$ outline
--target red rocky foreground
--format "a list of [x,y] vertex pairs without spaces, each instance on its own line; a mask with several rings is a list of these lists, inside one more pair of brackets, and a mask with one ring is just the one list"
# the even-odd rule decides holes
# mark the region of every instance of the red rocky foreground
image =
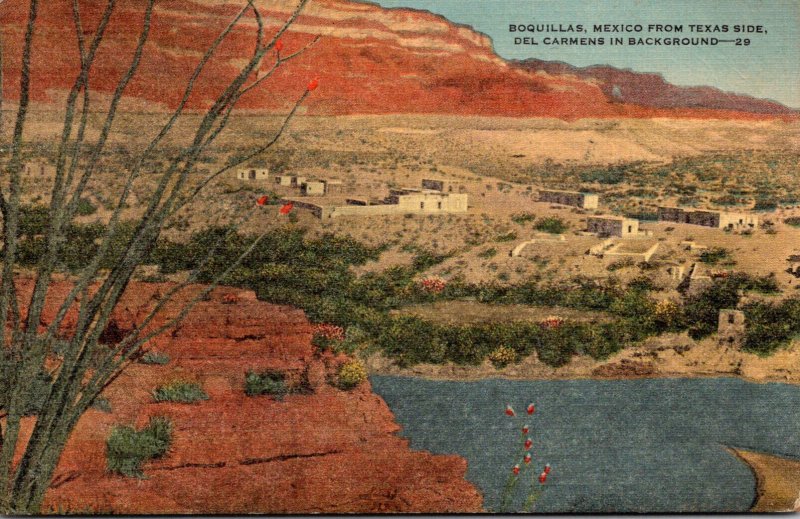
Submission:
[[[45,512],[140,514],[334,513],[357,512],[480,512],[482,500],[476,489],[464,479],[466,463],[462,458],[410,451],[407,441],[395,435],[400,430],[385,402],[372,392],[368,381],[349,393],[329,385],[328,378],[346,358],[317,353],[310,343],[312,327],[301,310],[259,302],[251,291],[223,288],[213,291],[209,300],[199,303],[179,328],[153,341],[148,348],[169,354],[171,361],[165,366],[134,364],[103,393],[112,406],[111,414],[91,409],[80,421],[61,460],[45,504]],[[105,442],[114,424],[144,426],[153,415],[169,416],[174,425],[173,445],[165,457],[144,464],[144,480],[106,473]],[[245,372],[276,368],[295,374],[307,373],[313,394],[290,394],[281,402],[268,397],[247,397],[244,392]],[[142,317],[168,284],[131,284],[115,315],[116,326],[125,330]],[[160,385],[175,380],[197,381],[211,398],[197,404],[154,403],[151,392]],[[166,310],[162,322],[203,287],[193,286],[180,293],[177,304]],[[61,300],[69,287],[66,283],[51,286],[51,301]],[[45,320],[54,314],[56,305],[50,305]]]

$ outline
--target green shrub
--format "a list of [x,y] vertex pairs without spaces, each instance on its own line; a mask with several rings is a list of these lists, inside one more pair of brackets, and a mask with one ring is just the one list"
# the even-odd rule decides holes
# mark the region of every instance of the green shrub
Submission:
[[290,392],[286,380],[286,375],[283,371],[275,370],[267,370],[259,373],[248,371],[245,378],[245,391],[246,395],[251,397],[256,396],[269,395],[275,397],[275,399],[280,400]]
[[144,354],[138,361],[139,363],[149,365],[164,365],[168,364],[170,360],[170,356],[166,353],[154,351],[149,351]]
[[517,239],[517,234],[514,232],[510,232],[500,235],[498,235],[494,240],[494,241],[499,242],[506,242],[513,241]]
[[725,248],[721,247],[714,247],[704,251],[700,254],[699,259],[702,262],[708,264],[715,265],[723,261],[731,258],[731,254],[729,250]]
[[800,228],[800,217],[789,217],[784,219],[784,223],[790,226]]
[[582,182],[596,182],[602,184],[619,184],[625,180],[625,167],[611,167],[604,170],[593,170],[581,173],[580,177]]
[[569,229],[569,225],[561,219],[557,217],[546,217],[537,222],[534,227],[536,230],[552,234],[562,234]]
[[341,366],[338,372],[338,385],[341,389],[350,390],[356,387],[367,379],[367,372],[363,363],[358,358],[347,362]]
[[110,402],[107,398],[99,396],[91,403],[91,408],[99,411],[105,413],[112,413],[112,408]]
[[200,401],[209,400],[208,396],[199,384],[194,382],[176,381],[160,387],[154,391],[153,396],[156,402],[196,403]]
[[778,202],[773,199],[757,199],[753,209],[757,211],[772,211],[776,210],[778,206]]
[[85,198],[81,198],[78,203],[76,209],[76,214],[80,216],[88,216],[93,214],[97,212],[97,207],[89,200]]
[[511,219],[514,223],[522,225],[528,222],[534,221],[537,217],[533,213],[527,212],[518,213],[512,214]]
[[497,249],[493,247],[491,247],[477,254],[477,256],[484,259],[488,259],[494,257],[497,253]]
[[497,368],[501,368],[516,361],[517,359],[517,353],[513,349],[506,346],[500,346],[500,347],[491,352],[488,357],[489,361]]
[[129,426],[115,426],[112,430],[106,443],[107,449],[107,467],[110,472],[129,477],[143,478],[143,474],[141,468],[142,464],[149,460],[159,458],[166,454],[171,444],[173,427],[171,421],[164,417],[151,417],[147,426],[139,431]]

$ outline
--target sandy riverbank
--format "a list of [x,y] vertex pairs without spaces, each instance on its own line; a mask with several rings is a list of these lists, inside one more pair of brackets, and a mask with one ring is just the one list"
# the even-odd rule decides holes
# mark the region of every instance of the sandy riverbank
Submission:
[[754,512],[777,512],[800,511],[800,461],[767,454],[736,449],[729,450],[744,462],[749,465],[756,478],[756,500],[750,511]]

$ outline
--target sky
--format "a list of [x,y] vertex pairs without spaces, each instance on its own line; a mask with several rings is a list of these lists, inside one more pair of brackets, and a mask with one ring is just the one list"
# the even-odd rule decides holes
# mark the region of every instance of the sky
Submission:
[[[577,66],[605,64],[642,72],[659,72],[670,82],[682,86],[707,85],[730,91],[775,100],[793,108],[800,108],[800,0],[372,0],[385,7],[408,7],[427,10],[444,16],[454,22],[468,25],[492,37],[497,54],[508,59],[536,58],[551,61],[562,61]],[[547,36],[622,37],[626,43],[629,37],[716,37],[720,39],[748,38],[747,34],[719,33],[689,33],[688,25],[727,24],[732,32],[732,25],[762,25],[767,33],[750,35],[750,46],[721,43],[715,46],[585,46],[545,45],[542,39]],[[509,25],[548,24],[585,24],[588,32],[584,34],[566,33],[521,34],[509,32]],[[618,34],[592,33],[594,24],[643,24],[643,32]],[[649,24],[682,24],[684,33],[647,33]],[[540,45],[515,44],[514,37],[533,36]]]

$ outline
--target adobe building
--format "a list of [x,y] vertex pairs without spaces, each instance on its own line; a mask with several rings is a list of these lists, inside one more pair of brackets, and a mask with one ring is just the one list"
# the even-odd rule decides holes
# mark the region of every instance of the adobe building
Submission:
[[307,196],[321,196],[325,195],[325,183],[321,181],[311,180],[313,181],[306,181],[302,183],[300,189],[302,195]]
[[344,185],[341,181],[335,180],[328,180],[324,179],[321,181],[324,185],[324,192],[326,195],[335,194],[343,194],[345,191]]
[[285,187],[292,187],[294,181],[296,184],[296,177],[291,176],[287,175],[280,175],[274,177],[274,181],[277,185]]
[[758,224],[758,217],[754,215],[745,213],[738,213],[704,210],[688,209],[677,207],[665,207],[658,207],[658,220],[669,222],[690,224],[714,228],[726,229],[755,228]]
[[587,218],[587,231],[596,234],[601,237],[608,237],[612,236],[621,237],[631,237],[639,235],[639,220],[612,216],[598,216]]
[[538,201],[542,202],[546,202],[588,209],[597,209],[599,205],[599,195],[573,191],[547,190],[540,190]]
[[246,180],[253,181],[264,180],[268,180],[269,176],[269,169],[261,168],[242,168],[237,170],[236,175],[237,180]]
[[398,212],[405,213],[426,213],[447,212],[454,213],[467,211],[468,194],[451,194],[433,190],[417,188],[403,188],[399,189],[391,189],[389,195],[386,199],[386,205],[396,205]]
[[329,219],[344,216],[362,216],[417,214],[437,214],[466,212],[468,208],[468,194],[453,194],[430,190],[413,188],[392,189],[387,197],[380,201],[370,201],[365,199],[353,198],[347,198],[344,205],[330,205],[319,203],[315,200],[293,199],[284,199],[283,203],[293,202],[295,208],[309,210],[317,217],[321,219]]
[[719,313],[718,328],[717,336],[719,345],[727,347],[740,348],[744,342],[746,330],[745,315],[742,311],[733,309],[721,309]]
[[34,180],[52,180],[55,178],[56,168],[52,165],[43,161],[35,161],[24,164],[23,177]]
[[443,179],[423,179],[421,184],[423,189],[439,191],[449,193],[460,193],[464,191],[464,186],[459,182]]

